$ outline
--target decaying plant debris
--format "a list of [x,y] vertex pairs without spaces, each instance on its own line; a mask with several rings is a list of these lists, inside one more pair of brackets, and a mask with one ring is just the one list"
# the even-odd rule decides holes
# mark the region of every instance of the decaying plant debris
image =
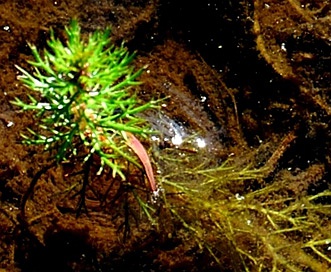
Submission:
[[[126,270],[183,271],[326,271],[331,268],[330,238],[330,113],[330,6],[328,1],[271,0],[220,3],[213,1],[189,4],[184,1],[161,3],[157,1],[76,1],[17,1],[0,2],[2,26],[0,57],[2,75],[0,79],[0,136],[0,197],[0,261],[2,269],[14,271],[95,271]],[[21,144],[20,133],[33,124],[33,115],[21,113],[9,103],[16,96],[24,97],[27,91],[17,82],[14,64],[22,66],[31,56],[27,41],[44,48],[50,26],[62,38],[63,28],[76,15],[86,34],[100,28],[112,27],[115,43],[126,41],[131,51],[138,50],[136,66],[147,67],[140,79],[144,84],[137,90],[140,98],[146,100],[168,97],[160,111],[152,111],[144,116],[161,134],[147,142],[158,182],[162,187],[162,195],[155,203],[151,201],[149,193],[135,185],[144,183],[143,174],[129,166],[126,172],[131,175],[128,183],[104,174],[82,189],[84,169],[74,161],[51,165],[48,154],[38,147],[28,147]],[[85,206],[78,213],[80,191],[84,190]]]

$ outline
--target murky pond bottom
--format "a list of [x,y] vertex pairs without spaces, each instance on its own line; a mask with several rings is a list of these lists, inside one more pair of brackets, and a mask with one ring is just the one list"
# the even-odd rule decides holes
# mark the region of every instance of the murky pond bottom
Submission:
[[[2,73],[0,80],[0,235],[0,268],[9,271],[287,271],[327,271],[330,267],[330,188],[329,181],[330,163],[329,149],[330,145],[328,95],[326,82],[330,76],[327,67],[328,33],[323,27],[330,10],[324,1],[297,6],[295,1],[240,3],[199,3],[144,1],[39,1],[6,1],[0,4],[1,15],[0,58]],[[15,63],[24,67],[31,55],[26,42],[45,48],[50,26],[60,35],[67,21],[77,16],[86,34],[112,24],[114,43],[119,44],[124,40],[132,51],[137,50],[136,66],[145,68],[137,94],[143,100],[164,98],[160,109],[145,113],[144,117],[159,133],[143,141],[150,153],[159,190],[157,199],[153,199],[143,173],[131,165],[126,169],[130,177],[127,181],[112,178],[111,172],[97,177],[93,166],[87,177],[89,182],[84,184],[84,169],[79,161],[70,161],[55,166],[41,147],[28,147],[21,143],[21,134],[34,124],[34,116],[19,112],[10,102],[16,96],[25,97],[27,91],[16,79]],[[281,18],[284,6],[288,6],[288,12],[301,14],[296,39],[290,35],[291,31]],[[317,34],[313,40],[306,20],[311,20],[313,13]],[[312,50],[301,40],[302,36],[317,48]],[[312,81],[317,82],[311,93],[308,86]],[[269,18],[276,18],[280,24],[270,24]],[[293,15],[292,26],[297,23]]]

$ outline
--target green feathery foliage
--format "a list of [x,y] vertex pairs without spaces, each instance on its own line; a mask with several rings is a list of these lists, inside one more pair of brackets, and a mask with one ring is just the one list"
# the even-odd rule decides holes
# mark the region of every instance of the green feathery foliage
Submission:
[[45,145],[46,149],[57,148],[56,158],[59,162],[64,160],[71,154],[77,154],[74,141],[81,140],[87,149],[86,161],[92,154],[99,155],[101,162],[99,174],[106,164],[112,168],[113,176],[118,174],[125,179],[120,158],[138,164],[135,157],[125,144],[127,132],[143,136],[152,132],[142,118],[136,116],[141,112],[156,106],[157,101],[153,101],[143,104],[139,104],[136,96],[128,90],[139,83],[136,78],[141,74],[142,70],[134,72],[134,68],[131,64],[135,54],[130,54],[124,46],[116,47],[110,44],[110,30],[98,31],[90,35],[86,42],[81,35],[81,29],[76,20],[72,20],[69,26],[65,28],[67,39],[65,43],[56,38],[52,29],[47,48],[41,55],[35,46],[30,45],[35,61],[29,61],[35,72],[31,73],[20,67],[16,68],[23,74],[18,77],[32,92],[27,103],[18,98],[12,103],[18,106],[24,111],[31,110],[35,111],[40,123],[40,128],[37,132],[29,129],[30,136],[23,135],[25,143]]

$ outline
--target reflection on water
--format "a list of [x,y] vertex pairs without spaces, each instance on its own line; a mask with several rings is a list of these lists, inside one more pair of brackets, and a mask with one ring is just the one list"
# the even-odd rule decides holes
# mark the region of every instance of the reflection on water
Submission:
[[151,112],[144,117],[150,124],[153,130],[157,131],[159,133],[151,137],[153,142],[161,148],[164,147],[189,148],[193,151],[198,151],[207,148],[210,143],[210,139],[202,136],[199,132],[195,131],[179,121],[171,118],[163,112],[160,111],[156,112]]

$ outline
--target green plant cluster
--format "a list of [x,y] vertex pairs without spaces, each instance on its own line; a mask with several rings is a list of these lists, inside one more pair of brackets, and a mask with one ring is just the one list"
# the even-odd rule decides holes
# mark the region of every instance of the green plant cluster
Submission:
[[[168,174],[162,176],[162,185],[168,196],[165,203],[174,221],[178,221],[183,228],[177,228],[177,235],[185,241],[187,248],[191,248],[196,244],[205,252],[212,257],[221,269],[228,271],[329,271],[331,266],[330,247],[331,242],[330,227],[331,206],[330,202],[331,192],[326,190],[310,195],[305,193],[294,195],[291,189],[301,187],[303,178],[308,182],[315,175],[302,175],[302,179],[294,177],[290,180],[288,173],[272,181],[264,182],[269,172],[268,167],[254,168],[243,165],[241,161],[229,160],[218,166],[209,167],[207,159],[202,160],[191,154],[182,155],[185,159],[172,160],[175,154],[164,151],[160,154]],[[316,174],[323,169],[322,165],[314,165],[305,170]],[[255,187],[250,186],[255,183]]]
[[23,74],[18,77],[32,92],[27,103],[18,98],[12,103],[18,106],[24,111],[33,110],[40,121],[40,125],[38,131],[29,129],[30,136],[23,135],[27,144],[42,144],[48,149],[55,148],[57,161],[63,161],[72,154],[76,155],[77,151],[75,143],[80,140],[86,148],[85,162],[94,154],[100,157],[100,174],[106,164],[113,170],[113,176],[120,175],[124,180],[123,163],[119,162],[120,158],[138,164],[135,157],[126,145],[126,132],[138,135],[145,136],[152,132],[143,119],[136,115],[157,105],[155,100],[144,104],[138,102],[136,95],[131,92],[130,88],[140,83],[137,78],[143,70],[135,71],[132,62],[135,54],[130,54],[123,45],[116,47],[110,43],[110,30],[98,31],[88,36],[87,41],[82,38],[81,29],[76,20],[72,20],[69,26],[64,29],[68,40],[64,42],[54,36],[52,29],[47,48],[41,55],[35,46],[30,45],[35,60],[29,62],[33,69],[33,74],[18,66],[16,68]]

